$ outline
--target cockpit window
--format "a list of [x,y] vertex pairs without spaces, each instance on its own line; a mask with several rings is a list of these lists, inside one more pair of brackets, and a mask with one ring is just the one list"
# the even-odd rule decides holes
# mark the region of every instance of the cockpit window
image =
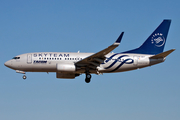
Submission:
[[20,57],[14,57],[11,59],[20,59]]

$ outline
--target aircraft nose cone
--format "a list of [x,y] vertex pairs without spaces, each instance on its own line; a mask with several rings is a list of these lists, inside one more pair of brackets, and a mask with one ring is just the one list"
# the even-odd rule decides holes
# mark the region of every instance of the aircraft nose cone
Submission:
[[11,63],[12,62],[8,61],[3,64],[7,67],[10,67]]

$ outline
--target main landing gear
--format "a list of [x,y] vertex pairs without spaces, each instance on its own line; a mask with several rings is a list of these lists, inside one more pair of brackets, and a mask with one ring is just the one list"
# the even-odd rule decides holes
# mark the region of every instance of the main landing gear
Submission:
[[85,82],[88,83],[91,81],[91,74],[90,73],[86,73],[86,75]]

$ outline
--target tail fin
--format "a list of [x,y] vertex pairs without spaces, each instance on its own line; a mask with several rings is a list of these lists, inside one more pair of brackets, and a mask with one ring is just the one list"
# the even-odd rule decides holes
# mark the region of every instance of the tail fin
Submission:
[[172,20],[163,20],[163,21],[156,29],[147,39],[140,47],[129,51],[123,52],[124,53],[132,53],[147,54],[158,54],[162,52],[163,52],[166,41],[166,40],[168,33],[171,21]]

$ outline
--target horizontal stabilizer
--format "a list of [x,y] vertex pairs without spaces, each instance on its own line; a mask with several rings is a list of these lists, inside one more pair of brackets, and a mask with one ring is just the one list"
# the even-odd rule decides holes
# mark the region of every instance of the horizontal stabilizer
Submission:
[[171,49],[171,50],[158,54],[151,57],[149,58],[152,59],[165,58],[167,56],[175,50],[176,49]]

